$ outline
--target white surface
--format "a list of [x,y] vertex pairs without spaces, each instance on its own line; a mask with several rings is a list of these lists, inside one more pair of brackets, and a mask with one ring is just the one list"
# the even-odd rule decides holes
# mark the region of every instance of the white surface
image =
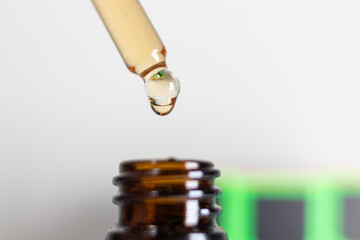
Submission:
[[273,166],[352,165],[359,161],[360,123],[360,32],[360,0],[253,1],[151,0],[141,1],[168,49],[168,67],[181,79],[182,89],[174,112],[167,117],[157,117],[151,110],[146,98],[142,81],[126,69],[123,62],[90,1],[63,0],[59,1],[31,0],[12,1],[0,1],[0,239],[13,240],[22,238],[42,240],[49,239],[103,239],[105,232],[116,219],[116,209],[109,201],[116,190],[111,184],[111,178],[116,174],[118,162],[124,159],[174,156],[215,161],[218,166]]

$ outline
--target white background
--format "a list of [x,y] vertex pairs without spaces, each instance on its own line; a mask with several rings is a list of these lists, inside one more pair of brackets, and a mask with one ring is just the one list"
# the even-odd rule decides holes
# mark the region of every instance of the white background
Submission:
[[94,240],[103,239],[107,229],[115,222],[117,212],[110,199],[116,191],[111,182],[120,160],[155,157],[169,157],[204,159],[214,161],[218,167],[302,168],[355,166],[360,159],[360,93],[360,0],[304,0],[300,1],[236,0],[215,1],[203,0],[142,0],[143,5],[168,49],[168,67],[181,79],[182,89],[174,112],[166,117],[158,117],[151,110],[145,96],[142,80],[128,71],[90,1],[86,0],[24,0],[10,1],[0,0],[0,239],[12,240],[23,239],[46,240],[81,239]]

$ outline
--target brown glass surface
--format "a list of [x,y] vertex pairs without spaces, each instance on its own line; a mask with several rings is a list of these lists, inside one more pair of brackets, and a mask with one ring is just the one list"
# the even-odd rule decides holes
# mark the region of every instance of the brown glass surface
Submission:
[[133,161],[123,162],[120,166],[120,174],[113,179],[114,184],[119,187],[119,194],[113,198],[113,202],[119,206],[119,219],[117,225],[107,233],[107,240],[194,240],[227,240],[226,233],[216,224],[216,218],[222,209],[216,203],[217,198],[220,193],[220,189],[214,185],[214,179],[219,176],[219,171],[213,168],[213,164],[203,161],[180,161],[171,159],[164,161]]

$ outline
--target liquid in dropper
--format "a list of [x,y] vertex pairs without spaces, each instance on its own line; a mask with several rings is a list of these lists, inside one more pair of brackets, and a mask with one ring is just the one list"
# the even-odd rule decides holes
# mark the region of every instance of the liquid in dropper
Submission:
[[180,83],[178,79],[174,75],[172,72],[166,69],[163,69],[151,75],[147,80],[145,77],[145,83],[146,93],[149,99],[151,107],[155,113],[161,116],[167,115],[171,112],[174,107],[176,100],[180,90]]
[[179,92],[180,86],[179,82],[173,74],[167,70],[166,57],[167,53],[165,47],[156,31],[141,5],[139,0],[92,0],[97,9],[122,57],[128,69],[139,76],[145,81],[147,94],[152,108],[155,113],[161,116],[169,114],[174,107],[175,102]]

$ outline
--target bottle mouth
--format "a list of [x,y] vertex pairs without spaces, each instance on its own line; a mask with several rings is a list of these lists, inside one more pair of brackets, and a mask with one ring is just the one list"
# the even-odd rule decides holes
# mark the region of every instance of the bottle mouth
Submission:
[[140,171],[158,171],[179,170],[186,171],[201,170],[210,169],[214,167],[213,163],[207,161],[197,160],[180,160],[173,158],[166,159],[155,159],[139,160],[135,160],[125,161],[120,164],[120,173],[127,172]]
[[165,160],[145,160],[129,161],[123,162],[120,166],[120,174],[113,179],[113,184],[119,187],[119,194],[112,199],[115,204],[119,204],[124,201],[143,201],[151,199],[155,201],[182,201],[190,199],[195,199],[214,198],[220,194],[220,189],[214,185],[214,179],[220,175],[219,170],[215,169],[213,164],[207,161],[191,160],[182,160],[169,159]]

